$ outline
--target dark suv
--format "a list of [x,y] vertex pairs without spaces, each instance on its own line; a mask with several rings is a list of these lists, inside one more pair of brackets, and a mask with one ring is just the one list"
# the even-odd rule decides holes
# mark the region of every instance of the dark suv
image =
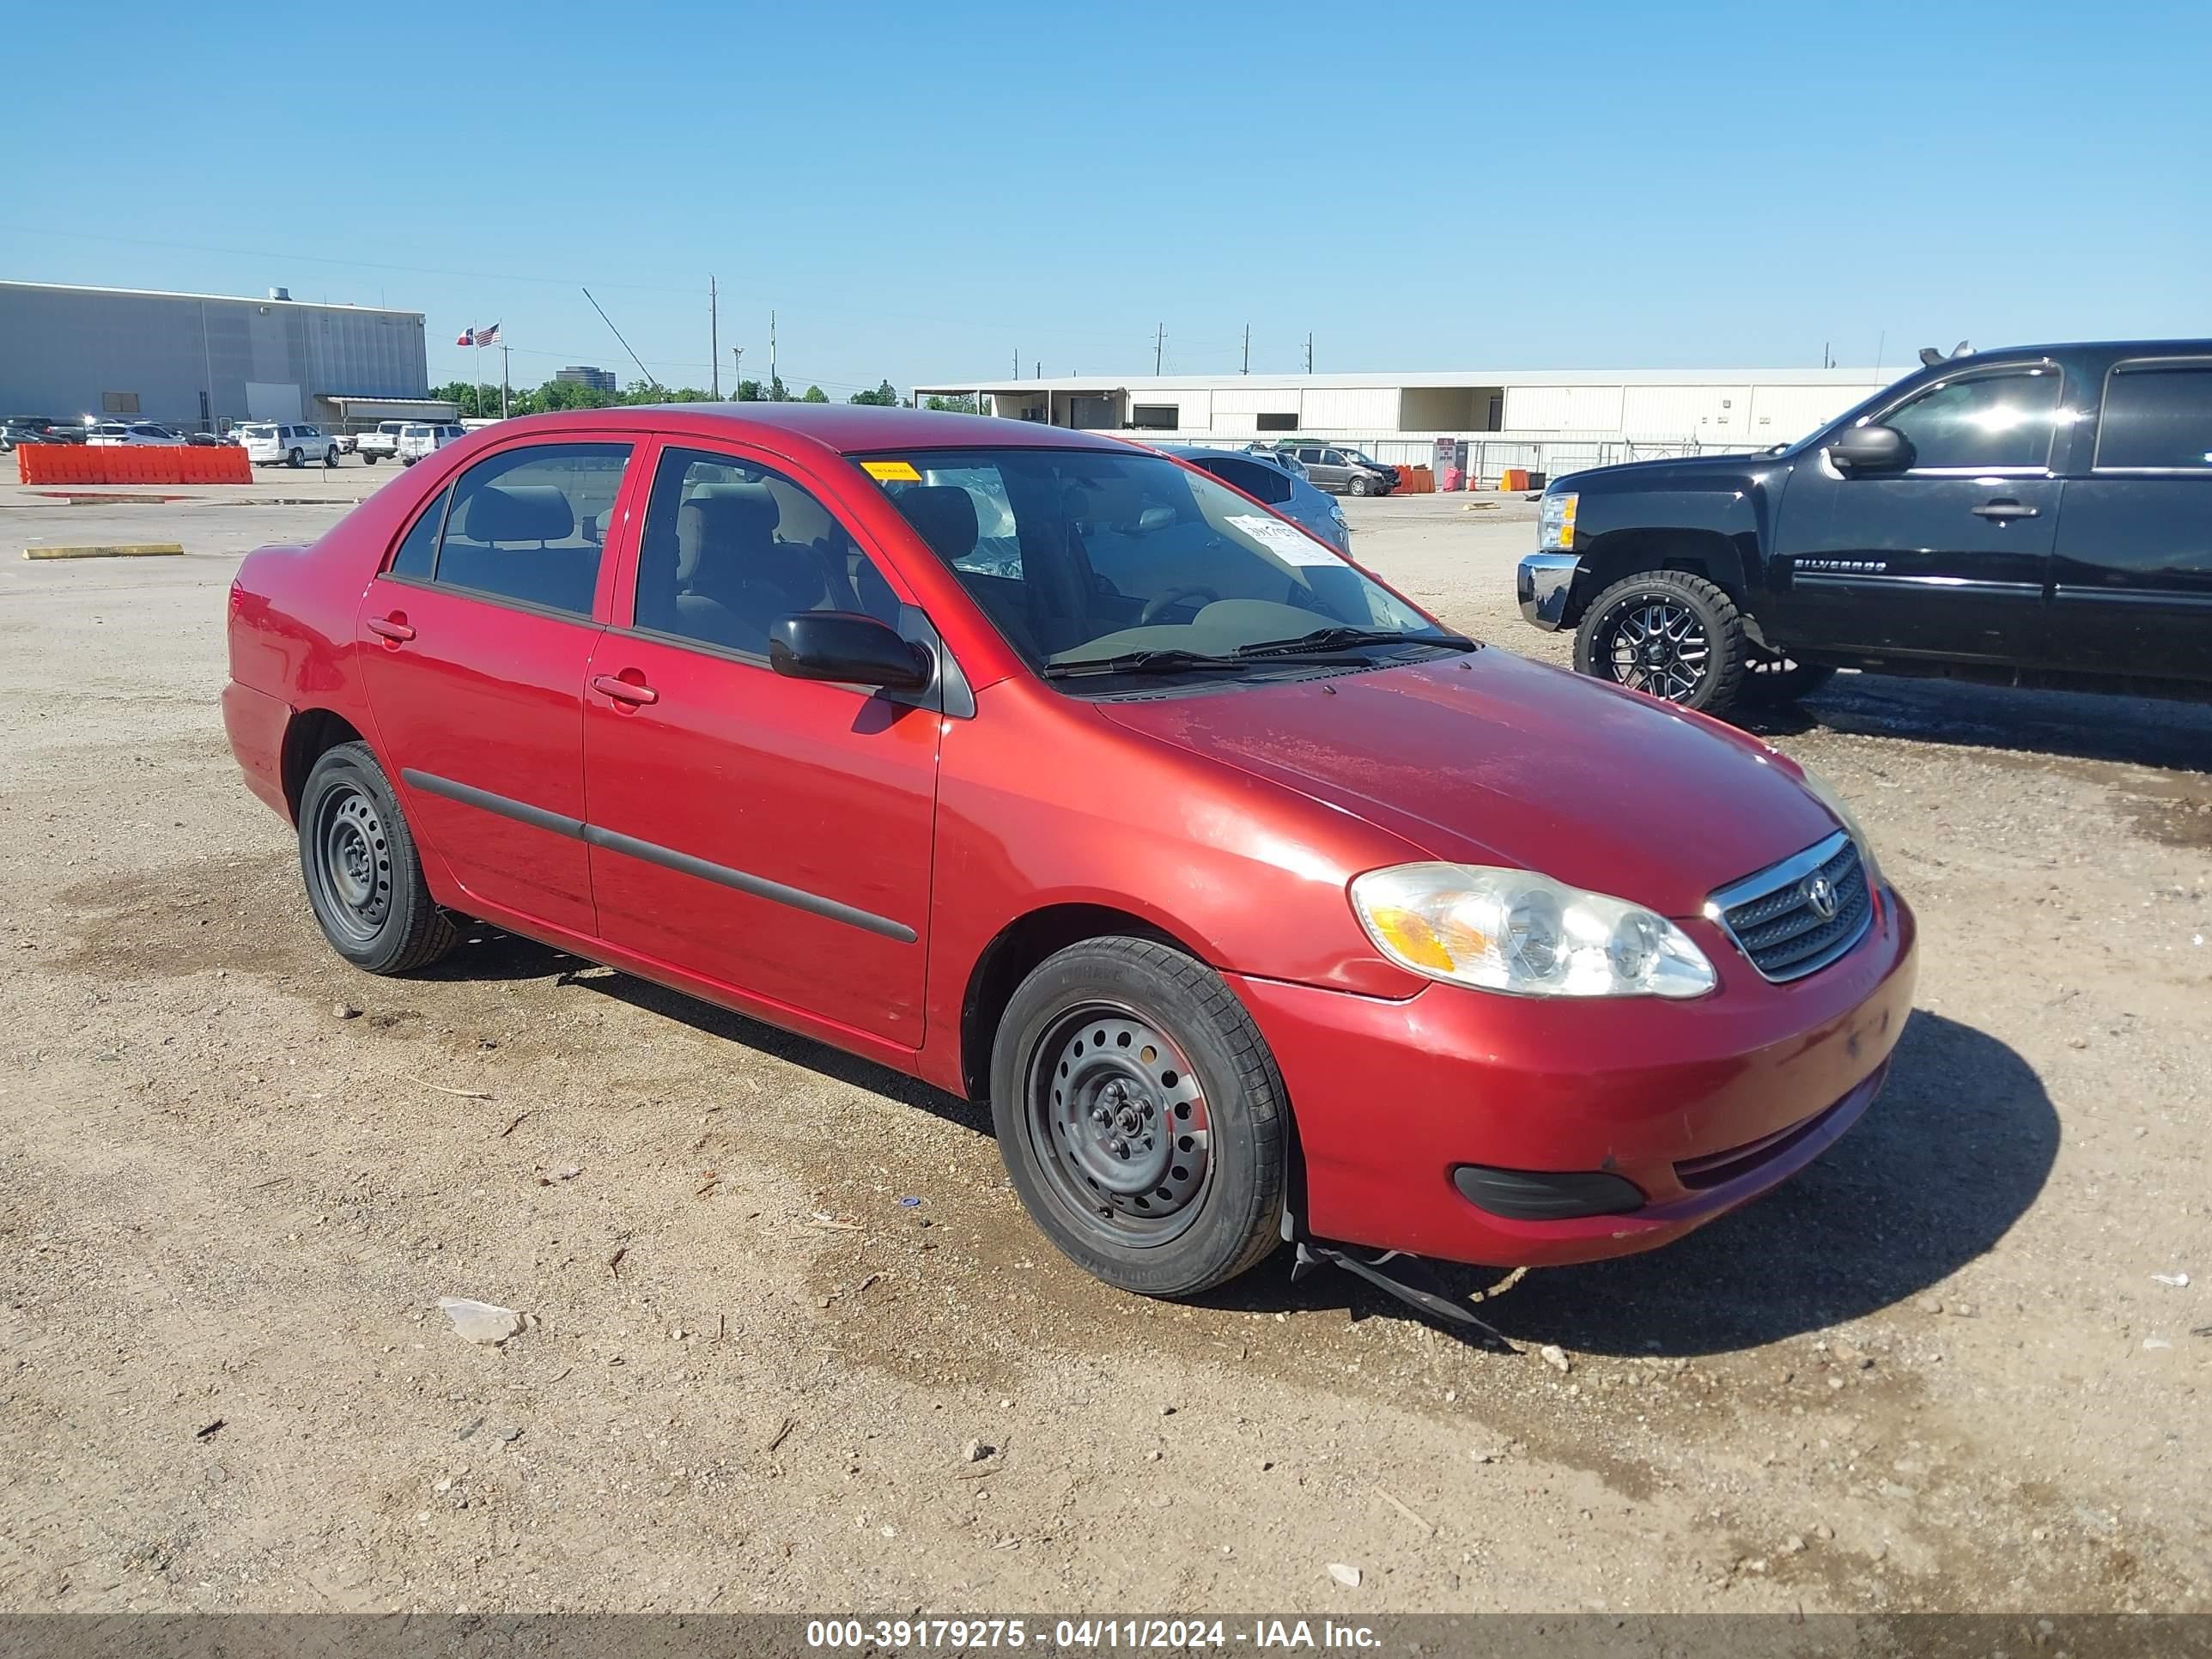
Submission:
[[1539,552],[1521,562],[1517,592],[1524,617],[1544,629],[1576,629],[1575,667],[1707,713],[1803,695],[1842,666],[2195,698],[2212,698],[2212,340],[2022,347],[1939,362],[1900,381],[1808,438],[1761,454],[1705,457],[1598,468],[1555,482],[1542,498]]

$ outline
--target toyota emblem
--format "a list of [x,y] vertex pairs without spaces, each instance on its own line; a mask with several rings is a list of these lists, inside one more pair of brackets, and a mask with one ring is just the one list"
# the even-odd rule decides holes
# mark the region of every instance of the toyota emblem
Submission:
[[1804,884],[1802,890],[1806,902],[1817,916],[1824,921],[1832,920],[1838,912],[1838,899],[1835,889],[1825,875],[1816,873]]

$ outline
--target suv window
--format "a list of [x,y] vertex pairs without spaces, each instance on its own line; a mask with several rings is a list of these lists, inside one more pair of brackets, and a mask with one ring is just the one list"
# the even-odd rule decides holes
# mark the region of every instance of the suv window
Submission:
[[1273,466],[1257,461],[1248,461],[1231,457],[1208,457],[1194,459],[1193,464],[1260,501],[1273,505],[1290,500],[1292,490],[1289,476]]
[[663,452],[649,497],[638,559],[634,617],[637,629],[764,659],[770,626],[782,617],[807,611],[860,611],[896,624],[901,605],[892,587],[833,514],[810,491],[779,472],[726,453],[672,448]]
[[581,442],[539,445],[497,453],[473,465],[455,482],[431,574],[439,584],[580,616],[591,612],[602,550],[597,532],[603,514],[611,513],[632,448],[627,443]]
[[2118,365],[2106,383],[2094,462],[2098,469],[2155,469],[2212,472],[2212,362],[2185,364],[2147,363]]
[[1340,466],[1347,465],[1344,454],[1334,449],[1329,449],[1323,452],[1322,457],[1324,465]]
[[1913,469],[2031,468],[2046,466],[2062,386],[2062,375],[2057,368],[2026,368],[2014,372],[1983,374],[1936,385],[1881,418],[1905,434],[1913,447]]

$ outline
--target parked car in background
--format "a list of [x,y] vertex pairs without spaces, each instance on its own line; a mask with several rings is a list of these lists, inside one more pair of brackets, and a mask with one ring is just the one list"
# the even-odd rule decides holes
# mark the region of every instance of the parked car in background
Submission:
[[184,434],[184,441],[189,447],[224,447],[228,441],[225,438],[212,433],[195,431]]
[[93,447],[181,446],[185,442],[182,435],[173,429],[151,422],[97,422],[85,425],[85,442]]
[[1357,449],[1340,445],[1302,444],[1278,446],[1291,453],[1305,467],[1311,483],[1328,491],[1363,496],[1389,495],[1401,481],[1397,469],[1376,462]]
[[1152,447],[1222,480],[1299,524],[1343,553],[1351,550],[1351,531],[1337,502],[1304,478],[1261,452],[1242,452],[1184,445],[1162,445]]
[[21,447],[58,443],[63,441],[51,435],[46,429],[34,426],[0,421],[0,453],[9,453]]
[[1264,443],[1255,442],[1245,447],[1243,451],[1299,477],[1310,479],[1308,470],[1294,453]]
[[2212,339],[2028,347],[1938,361],[1779,452],[1646,462],[1589,470],[1551,483],[1540,507],[1539,551],[1522,562],[1516,582],[1523,617],[1543,629],[1574,629],[1577,669],[1711,714],[1804,696],[1842,667],[2198,699],[2212,696]]
[[871,406],[721,404],[526,416],[422,460],[315,541],[249,554],[230,590],[225,727],[248,787],[295,830],[307,902],[335,951],[365,972],[407,974],[453,950],[470,916],[829,1043],[988,1105],[1008,1176],[1033,1219],[1072,1260],[1109,1283],[1150,1296],[1192,1296],[1253,1267],[1291,1237],[1506,1266],[1591,1261],[1665,1244],[1795,1176],[1869,1109],[1912,1007],[1915,924],[1846,807],[1789,757],[1742,733],[1457,635],[1307,533],[1198,471],[1115,436],[1005,420]]
[[340,451],[335,441],[314,424],[301,422],[253,422],[239,428],[240,441],[252,465],[285,464],[298,469],[312,459],[331,468],[337,465]]
[[460,441],[468,435],[466,429],[458,422],[433,423],[409,422],[403,426],[398,441],[397,453],[403,465],[410,466],[439,449]]
[[15,441],[33,441],[60,444],[82,444],[85,441],[85,429],[82,424],[58,421],[50,417],[33,416],[0,416],[0,426],[17,434]]
[[373,465],[383,459],[393,458],[398,454],[399,436],[406,422],[398,420],[386,420],[379,422],[374,430],[362,434],[356,442],[356,450],[365,463]]

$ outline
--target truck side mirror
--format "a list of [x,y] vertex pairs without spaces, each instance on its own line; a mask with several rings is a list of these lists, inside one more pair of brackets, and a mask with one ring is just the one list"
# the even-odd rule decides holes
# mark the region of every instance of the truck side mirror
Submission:
[[1905,471],[1913,464],[1913,450],[1909,440],[1894,428],[1872,423],[1849,428],[1828,446],[1827,453],[1839,471],[1856,474]]

